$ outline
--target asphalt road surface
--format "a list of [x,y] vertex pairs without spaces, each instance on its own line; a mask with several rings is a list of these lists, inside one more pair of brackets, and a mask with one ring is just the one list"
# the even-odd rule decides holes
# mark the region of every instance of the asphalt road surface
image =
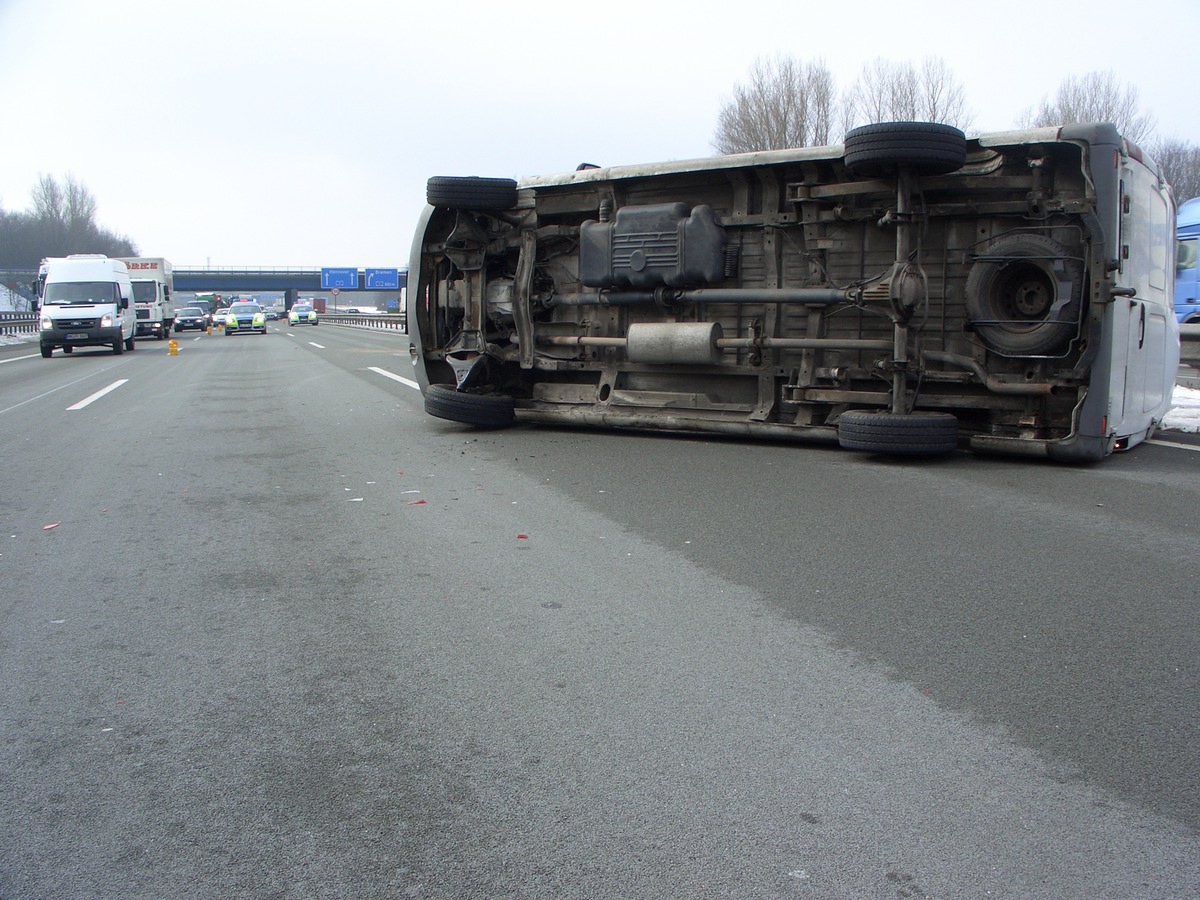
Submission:
[[290,328],[273,323],[267,336],[182,335],[177,357],[152,340],[123,356],[84,351],[43,361],[33,347],[0,349],[0,898],[694,898],[1182,898],[1200,895],[1200,638],[1195,563],[1200,507],[1196,450],[1154,443],[1087,469],[959,454],[939,462],[891,462],[822,447],[526,427],[478,432],[424,415],[402,335],[336,327]]

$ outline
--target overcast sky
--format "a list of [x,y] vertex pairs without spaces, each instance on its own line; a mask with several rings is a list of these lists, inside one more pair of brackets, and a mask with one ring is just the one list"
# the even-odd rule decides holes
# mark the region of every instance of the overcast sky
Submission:
[[1009,128],[1069,76],[1105,70],[1137,88],[1161,135],[1200,144],[1196,80],[1187,55],[1200,22],[1198,0],[1071,3],[1013,0],[998,3],[780,0],[745,3],[684,0],[421,3],[419,7],[394,0],[206,0],[0,0],[0,103],[5,131],[0,167],[0,209],[26,210],[39,175],[74,176],[96,196],[100,225],[134,240],[144,255],[165,256],[177,266],[404,266],[430,175],[527,176],[571,170],[580,162],[612,165],[709,156],[719,108],[758,57],[791,54],[804,62],[822,58],[845,89],[874,58],[918,64],[926,57],[940,57],[965,89],[977,132]]

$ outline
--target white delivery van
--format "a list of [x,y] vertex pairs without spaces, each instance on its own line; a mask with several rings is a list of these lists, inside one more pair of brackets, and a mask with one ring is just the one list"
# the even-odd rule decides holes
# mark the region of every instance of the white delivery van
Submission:
[[68,354],[80,346],[109,346],[116,355],[135,348],[136,327],[132,285],[125,262],[95,254],[78,254],[60,258],[48,258],[42,262],[37,283],[40,311],[40,345],[42,357],[49,358],[56,347]]
[[175,316],[173,300],[173,270],[170,262],[162,258],[120,258],[126,264],[133,287],[133,295],[137,325],[137,336],[149,335],[161,340],[167,338],[171,331]]

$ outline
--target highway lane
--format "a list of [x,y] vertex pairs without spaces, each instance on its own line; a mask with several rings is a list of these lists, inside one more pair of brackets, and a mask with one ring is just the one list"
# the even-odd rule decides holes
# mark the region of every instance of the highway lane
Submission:
[[0,502],[0,566],[11,589],[0,603],[0,897],[421,896],[1188,897],[1200,882],[1196,600],[1186,562],[1196,539],[1195,453],[1152,445],[1086,470],[960,455],[939,463],[884,462],[823,448],[531,428],[479,433],[425,416],[409,375],[404,338],[345,329],[273,327],[271,334],[182,340],[177,358],[152,341],[131,354],[0,362],[0,450],[6,462]]

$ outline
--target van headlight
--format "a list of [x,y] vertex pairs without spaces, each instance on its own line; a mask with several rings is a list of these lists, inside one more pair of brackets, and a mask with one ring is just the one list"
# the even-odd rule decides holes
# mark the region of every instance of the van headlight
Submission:
[[40,328],[43,330],[49,330],[53,329],[54,325],[53,319],[48,316],[42,316],[40,320]]
[[113,318],[112,314],[104,314],[101,318],[100,323],[100,327],[107,328],[112,327],[113,323]]

